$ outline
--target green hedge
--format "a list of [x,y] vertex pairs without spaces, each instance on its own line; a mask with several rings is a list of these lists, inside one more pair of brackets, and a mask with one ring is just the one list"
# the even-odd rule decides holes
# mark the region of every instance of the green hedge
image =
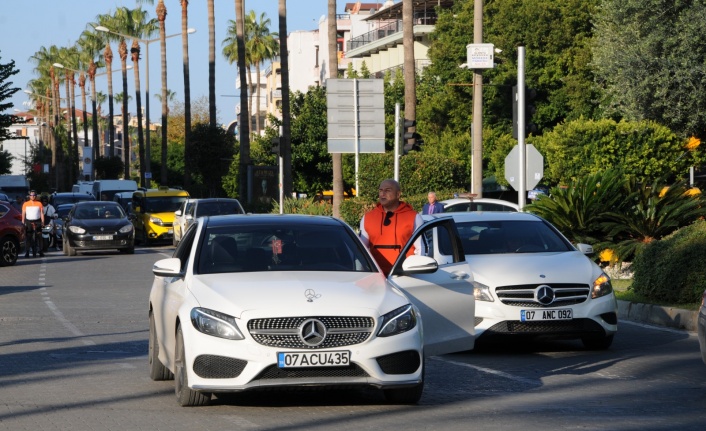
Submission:
[[633,262],[634,278],[631,288],[637,293],[652,299],[672,303],[690,303],[699,302],[706,287],[706,221],[700,220],[689,226],[683,228],[662,240],[654,241],[646,246]]

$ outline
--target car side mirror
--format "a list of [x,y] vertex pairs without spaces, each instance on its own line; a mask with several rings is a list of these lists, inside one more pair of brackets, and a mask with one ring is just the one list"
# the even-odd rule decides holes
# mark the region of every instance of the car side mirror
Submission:
[[175,216],[181,216],[182,214],[181,210],[177,210],[176,212],[175,210]]
[[438,270],[438,262],[434,258],[426,256],[413,255],[407,257],[402,264],[402,269],[403,275],[424,274],[433,273]]
[[155,276],[164,277],[180,277],[184,275],[181,272],[181,260],[178,258],[168,258],[157,261],[153,266],[153,272]]

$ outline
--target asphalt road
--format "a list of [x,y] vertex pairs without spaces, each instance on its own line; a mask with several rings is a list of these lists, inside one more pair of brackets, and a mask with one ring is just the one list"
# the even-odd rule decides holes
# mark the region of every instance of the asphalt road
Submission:
[[703,430],[706,426],[706,365],[701,361],[695,333],[623,322],[611,349],[601,352],[585,351],[579,342],[560,341],[489,348],[431,358],[427,363],[425,393],[417,406],[391,406],[375,391],[274,392],[241,394],[217,400],[210,407],[182,408],[176,404],[172,381],[154,382],[149,379],[147,361],[148,318],[147,303],[153,262],[171,255],[171,247],[138,248],[135,255],[96,252],[69,258],[51,250],[44,259],[21,259],[15,267],[0,268],[0,430],[330,430],[369,430],[394,429],[419,430]]

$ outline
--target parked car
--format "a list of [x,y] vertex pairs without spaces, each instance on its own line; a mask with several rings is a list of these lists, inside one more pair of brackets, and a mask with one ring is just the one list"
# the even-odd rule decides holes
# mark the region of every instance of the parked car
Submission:
[[227,198],[208,198],[195,200],[190,204],[186,210],[186,214],[184,217],[184,227],[182,232],[185,232],[188,228],[198,217],[218,215],[245,214],[245,213],[243,208],[237,199]]
[[76,203],[65,219],[63,233],[63,250],[65,255],[75,256],[78,251],[116,249],[123,253],[134,254],[134,228],[123,209],[118,203],[110,201],[90,201]]
[[11,203],[12,201],[8,195],[4,193],[0,193],[0,201],[5,201]]
[[697,329],[702,360],[706,365],[706,291],[704,291],[701,305],[699,311],[697,322]]
[[[261,389],[324,387],[371,387],[380,388],[390,403],[416,403],[421,396],[424,384],[424,357],[474,348],[473,322],[474,310],[470,269],[463,259],[461,244],[451,218],[426,223],[402,250],[387,279],[353,230],[344,221],[322,216],[258,214],[258,215],[200,217],[183,237],[172,258],[157,261],[152,268],[155,276],[149,299],[150,328],[148,358],[152,380],[175,379],[177,401],[183,406],[209,404],[211,393],[234,392]],[[456,258],[440,265],[428,255],[405,256],[416,238],[430,230],[444,230]]]
[[22,221],[21,213],[16,209],[12,205],[9,201],[2,200],[0,203],[0,266],[11,266],[15,264],[24,244],[25,230]]
[[49,196],[49,203],[56,209],[58,206],[69,203],[74,203],[86,201],[96,201],[95,197],[91,194],[87,193],[75,193],[67,192],[61,193],[55,192]]
[[55,209],[57,217],[54,221],[55,223],[55,229],[56,241],[57,249],[63,249],[63,241],[64,221],[68,214],[75,204],[69,203],[71,204],[64,204],[60,205]]
[[499,199],[483,198],[472,198],[460,197],[439,202],[444,205],[444,213],[453,212],[489,211],[498,212],[519,212],[519,206],[515,203]]
[[157,189],[141,189],[133,193],[131,217],[134,225],[138,243],[148,246],[154,242],[161,241],[171,241],[174,234],[173,225],[175,213],[183,202],[189,198],[189,193],[184,190],[162,186]]
[[[467,260],[472,270],[476,301],[476,335],[478,342],[508,339],[545,337],[554,338],[581,339],[587,349],[608,349],[617,331],[617,303],[609,277],[586,255],[592,253],[592,247],[586,244],[579,244],[575,247],[550,223],[536,215],[518,212],[468,212],[422,216],[426,219],[452,216],[459,232]],[[437,261],[451,253],[447,238],[429,238]]]
[[177,246],[186,230],[187,222],[187,214],[192,206],[196,199],[190,199],[190,198],[183,201],[175,213],[173,225],[174,234],[172,240],[173,245]]

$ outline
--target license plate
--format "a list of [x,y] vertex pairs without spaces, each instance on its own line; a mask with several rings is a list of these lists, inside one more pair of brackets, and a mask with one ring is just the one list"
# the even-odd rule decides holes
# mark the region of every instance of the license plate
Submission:
[[325,352],[278,352],[277,356],[279,368],[294,368],[317,367],[327,367],[348,366],[350,363],[350,351],[329,351]]
[[110,235],[95,235],[94,237],[93,235],[93,240],[97,241],[106,240],[112,240],[114,236]]
[[521,314],[520,319],[522,321],[535,321],[558,320],[571,320],[573,317],[572,309],[543,309],[541,310],[521,310],[520,313]]

